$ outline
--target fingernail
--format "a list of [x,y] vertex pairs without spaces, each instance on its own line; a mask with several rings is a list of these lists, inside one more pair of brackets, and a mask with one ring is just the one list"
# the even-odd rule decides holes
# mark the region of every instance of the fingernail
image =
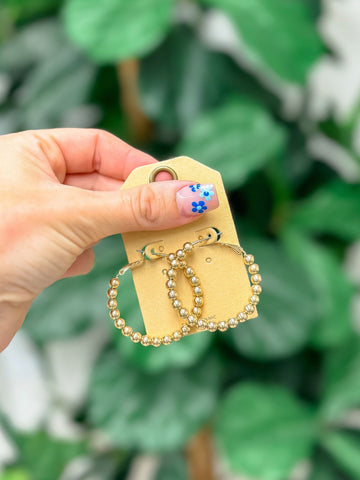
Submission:
[[184,187],[177,192],[176,198],[180,214],[186,216],[197,216],[200,214],[216,209],[219,205],[217,193],[213,184],[199,184],[199,183]]

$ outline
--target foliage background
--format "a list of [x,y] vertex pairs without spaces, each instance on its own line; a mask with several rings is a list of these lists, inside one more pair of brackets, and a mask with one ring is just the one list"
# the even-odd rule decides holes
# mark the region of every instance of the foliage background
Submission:
[[[242,243],[257,256],[265,282],[259,318],[222,335],[197,334],[169,347],[144,349],[121,338],[106,318],[103,294],[114,267],[125,260],[120,237],[108,238],[98,245],[96,266],[88,276],[58,282],[35,301],[23,329],[0,359],[0,468],[2,480],[102,479],[168,479],[347,480],[360,478],[360,306],[358,289],[360,284],[360,132],[359,128],[360,72],[358,57],[360,45],[360,7],[357,0],[188,0],[32,0],[3,0],[0,7],[0,133],[26,129],[71,126],[104,128],[161,159],[180,154],[192,156],[222,173]],[[139,318],[138,305],[129,279],[120,305],[124,318]],[[206,461],[194,467],[200,449]]]

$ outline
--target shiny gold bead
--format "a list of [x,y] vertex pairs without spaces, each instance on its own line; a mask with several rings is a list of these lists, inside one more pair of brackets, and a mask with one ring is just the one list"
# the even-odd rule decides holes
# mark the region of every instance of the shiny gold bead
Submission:
[[183,250],[186,252],[191,252],[193,248],[193,246],[190,242],[186,242],[183,246]]
[[192,316],[194,315],[189,315],[187,319],[187,324],[192,327],[196,325],[197,321],[196,317]]
[[254,294],[256,295],[260,295],[262,291],[262,287],[259,285],[253,285],[252,288]]
[[169,298],[174,300],[175,299],[177,298],[177,292],[174,290],[170,290],[168,293]]
[[107,293],[108,297],[111,298],[116,298],[117,296],[117,291],[116,289],[112,289],[112,288],[108,290]]
[[180,249],[181,250],[177,250],[176,255],[178,259],[183,259],[185,257],[185,253],[184,251]]
[[181,331],[184,336],[189,334],[190,333],[190,329],[188,325],[184,325],[181,327]]
[[176,286],[176,281],[173,279],[169,279],[166,283],[167,288],[172,289],[174,289]]
[[204,330],[207,329],[208,325],[206,321],[202,319],[201,319],[197,321],[197,326],[200,330]]
[[151,338],[149,336],[145,335],[143,337],[142,335],[141,344],[144,346],[149,346],[151,343]]
[[199,278],[195,276],[192,276],[191,279],[191,284],[195,286],[197,286],[199,283]]
[[171,268],[172,269],[167,270],[167,275],[169,278],[173,278],[176,277],[176,272],[175,270]]
[[194,302],[197,307],[201,307],[203,305],[203,301],[202,297],[195,297],[194,300]]
[[197,317],[199,317],[200,316],[202,312],[201,308],[197,307],[193,307],[192,310],[192,314]]
[[181,301],[180,301],[176,299],[174,300],[173,300],[172,304],[174,309],[178,309],[177,310],[181,309],[182,305]]
[[188,310],[184,308],[182,308],[179,310],[179,314],[181,318],[186,318],[189,314]]
[[109,312],[110,317],[115,320],[115,319],[120,318],[120,311],[118,309],[114,309]]
[[246,265],[250,265],[254,263],[254,256],[249,254],[247,254],[244,258],[244,260],[246,264]]
[[119,285],[120,283],[118,278],[112,278],[109,282],[110,287],[114,288],[115,290]]
[[202,290],[200,286],[196,286],[193,288],[193,292],[194,296],[202,296],[203,294]]
[[173,340],[172,339],[171,335],[165,335],[163,338],[163,343],[164,345],[168,345],[172,343]]
[[187,267],[185,271],[185,276],[188,278],[192,277],[194,275],[194,271],[191,267]]
[[132,341],[135,343],[139,343],[141,341],[142,337],[142,335],[138,332],[134,332],[131,337]]
[[183,269],[187,266],[186,262],[182,260],[180,261],[179,262],[179,267]]
[[227,330],[228,328],[228,323],[225,321],[221,321],[220,323],[219,321],[218,327],[219,331],[223,332]]
[[254,313],[255,309],[254,305],[250,304],[249,304],[245,306],[245,312],[250,315]]
[[181,332],[177,331],[176,331],[171,335],[173,336],[173,340],[175,341],[179,341],[182,337],[182,336]]
[[176,259],[176,255],[174,253],[170,253],[167,257],[168,262],[171,264],[172,261]]
[[259,265],[254,263],[255,264],[250,265],[248,269],[251,274],[255,274],[259,272]]
[[180,264],[179,265],[179,261],[178,259],[174,259],[173,261],[172,259],[171,266],[174,270],[175,269],[179,268]]
[[257,284],[261,283],[262,279],[262,278],[260,274],[256,274],[251,277],[251,281],[253,284]]
[[111,309],[115,309],[117,306],[117,302],[114,298],[110,298],[107,303],[108,308]]
[[161,345],[162,341],[162,339],[158,337],[153,337],[152,341],[152,345],[155,347],[159,347]]
[[208,327],[207,327],[210,332],[215,332],[217,329],[217,324],[215,322],[211,321],[209,322],[208,323]]
[[252,295],[250,298],[250,303],[254,305],[257,305],[259,302],[259,296],[256,295]]
[[228,322],[228,324],[230,328],[234,328],[237,327],[238,323],[239,323],[237,319],[235,318],[230,318]]
[[131,327],[127,326],[125,326],[122,330],[123,335],[126,336],[131,336],[133,332],[133,329]]
[[125,326],[126,325],[124,320],[122,318],[119,318],[115,319],[114,323],[115,327],[119,329],[123,329]]
[[237,315],[238,322],[239,321],[241,323],[246,322],[248,320],[248,316],[247,313],[243,312],[242,312]]

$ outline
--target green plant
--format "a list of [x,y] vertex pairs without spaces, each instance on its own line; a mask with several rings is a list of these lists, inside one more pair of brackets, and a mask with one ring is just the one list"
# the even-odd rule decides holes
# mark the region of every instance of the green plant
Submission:
[[[210,425],[221,459],[232,471],[259,480],[286,480],[301,463],[308,462],[310,480],[360,479],[360,433],[346,419],[360,404],[360,343],[351,308],[357,289],[342,265],[348,247],[360,238],[360,159],[354,142],[358,113],[357,104],[343,121],[329,115],[322,123],[309,114],[309,73],[328,47],[318,34],[315,21],[322,12],[318,1],[302,0],[205,0],[182,2],[171,0],[82,0],[22,2],[18,0],[5,0],[0,8],[3,41],[0,51],[0,73],[7,82],[0,111],[1,133],[24,129],[76,125],[103,127],[161,158],[186,154],[222,172],[242,244],[254,253],[263,271],[263,293],[258,318],[222,335],[197,334],[165,348],[145,349],[120,337],[106,318],[103,293],[114,266],[125,260],[119,237],[107,238],[97,248],[96,268],[87,276],[57,282],[35,301],[24,327],[41,350],[49,341],[70,339],[99,323],[109,325],[109,341],[95,363],[85,404],[77,411],[77,419],[88,432],[78,446],[61,444],[36,432],[25,440],[7,427],[20,450],[19,469],[8,468],[3,479],[56,478],[69,460],[85,451],[92,457],[95,471],[100,464],[105,479],[125,478],[133,454],[153,451],[161,456],[157,479],[185,479],[188,475],[183,449],[204,425]],[[241,57],[212,50],[198,35],[203,21],[214,7],[223,12],[241,38],[236,48]],[[335,169],[315,160],[308,143],[320,133],[351,157],[355,173],[351,184]],[[125,281],[120,308],[126,319],[140,316],[131,280]],[[284,91],[290,84],[302,94],[299,108],[291,117],[283,111]],[[107,452],[99,454],[87,441],[93,429],[102,429],[111,439]],[[57,460],[47,468],[55,470],[46,477],[40,462],[45,446]],[[192,22],[174,22],[174,9],[192,11]],[[136,87],[129,90],[123,77],[139,65]]]

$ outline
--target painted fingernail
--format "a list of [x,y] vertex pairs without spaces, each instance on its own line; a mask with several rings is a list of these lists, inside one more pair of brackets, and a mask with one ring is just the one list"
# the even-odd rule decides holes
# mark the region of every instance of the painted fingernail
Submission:
[[180,214],[186,216],[195,216],[217,208],[219,204],[217,193],[213,184],[202,184],[199,183],[184,187],[177,192],[176,197]]

